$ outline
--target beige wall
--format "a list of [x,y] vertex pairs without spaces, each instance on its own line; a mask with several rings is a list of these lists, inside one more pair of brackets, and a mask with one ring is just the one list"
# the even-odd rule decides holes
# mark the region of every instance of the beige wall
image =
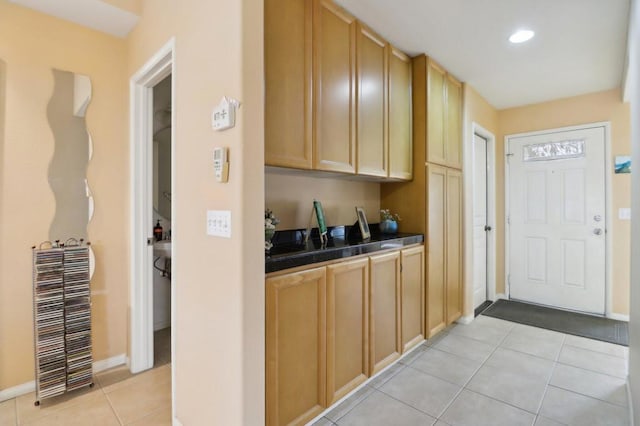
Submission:
[[[502,110],[498,112],[499,124],[498,147],[497,158],[500,160],[497,165],[497,188],[504,188],[504,136],[512,134],[542,130],[589,123],[607,121],[611,122],[611,157],[605,160],[613,163],[615,155],[629,155],[631,151],[630,136],[630,113],[629,104],[622,103],[620,89],[612,90],[532,105]],[[612,290],[613,313],[629,315],[630,221],[618,220],[618,208],[630,208],[630,174],[615,174],[611,177],[612,195],[612,221],[613,227],[609,235],[613,240],[612,265],[613,273]],[[504,228],[500,225],[497,230],[498,248],[498,259],[504,258]],[[497,209],[498,215],[498,224],[504,223],[504,193],[499,193]],[[498,267],[498,292],[504,292],[504,267]]]
[[[175,336],[175,415],[182,424],[264,425],[264,274],[263,223],[264,196],[263,85],[263,5],[262,0],[212,1],[185,0],[180,2],[165,0],[148,0],[143,3],[142,19],[129,37],[129,76],[141,68],[171,37],[175,37],[175,154],[173,238],[173,283],[176,297]],[[214,133],[209,122],[212,110],[224,95],[236,98],[242,103],[236,118],[236,128]],[[232,237],[228,239],[206,236],[206,213],[208,209],[230,210],[232,214]],[[217,183],[213,175],[212,152],[215,146],[229,146],[230,171],[228,184]]]
[[[369,223],[379,223],[380,197],[380,183],[350,180],[345,178],[327,177],[319,177],[269,172],[265,174],[265,206],[273,211],[281,221],[277,228],[278,230],[307,228],[309,222],[313,199],[321,201],[328,226],[345,225],[350,225],[356,222],[355,206],[359,206],[364,208]],[[313,226],[318,227],[314,219]]]
[[95,198],[95,215],[87,230],[96,254],[96,272],[92,281],[94,359],[99,360],[126,353],[126,309],[128,289],[128,248],[127,243],[128,221],[128,177],[127,110],[128,89],[125,72],[126,48],[124,41],[0,0],[0,58],[6,62],[6,121],[2,151],[0,215],[3,224],[0,251],[2,262],[0,270],[0,391],[34,379],[32,301],[31,246],[47,239],[55,207],[53,195],[47,180],[47,171],[53,152],[53,138],[46,116],[46,108],[53,89],[52,67],[85,74],[91,78],[94,96],[87,112],[87,125],[94,140],[94,156],[88,167],[88,179]]
[[[464,149],[465,187],[469,188],[472,183],[473,150],[472,145],[474,140],[473,127],[474,123],[497,137],[498,127],[498,112],[471,86],[465,83],[464,88]],[[464,201],[465,208],[464,219],[466,230],[464,250],[464,281],[466,289],[473,289],[473,212],[471,207],[473,202],[473,195],[471,191],[465,190]],[[473,291],[466,291],[463,312],[464,316],[472,316],[474,311],[473,300]],[[497,257],[497,268],[505,269],[501,258]],[[503,225],[496,222],[496,228]],[[495,191],[501,192],[498,186]],[[496,138],[496,146],[500,144]]]

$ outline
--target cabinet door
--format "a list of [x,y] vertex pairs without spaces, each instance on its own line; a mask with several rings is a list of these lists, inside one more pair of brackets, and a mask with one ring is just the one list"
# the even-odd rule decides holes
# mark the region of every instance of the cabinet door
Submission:
[[402,337],[403,351],[407,350],[419,343],[424,339],[424,305],[425,301],[424,292],[425,281],[424,280],[424,248],[421,246],[408,249],[402,250],[401,255],[401,293],[402,307],[401,311],[402,317]]
[[356,25],[353,17],[328,0],[314,0],[313,42],[314,64],[314,168],[320,170],[355,173],[355,46]]
[[411,117],[412,112],[411,105],[411,77],[412,71],[410,58],[392,46],[389,50],[389,68],[388,87],[389,99],[388,104],[389,172],[388,177],[411,181],[413,175],[412,164],[413,147],[411,129],[412,122]]
[[388,142],[386,130],[387,126],[387,43],[368,28],[358,22],[357,29],[357,120],[357,174],[363,175],[387,177],[387,158]]
[[327,266],[327,405],[333,404],[367,379],[368,373],[368,301],[369,289],[368,258]]
[[447,171],[445,167],[430,164],[426,165],[427,186],[427,242],[426,319],[426,334],[428,339],[446,327],[447,320],[445,306],[446,293],[445,289],[446,281],[446,266],[445,262],[446,250],[446,211]]
[[312,50],[311,46],[312,0],[265,0],[264,6],[265,24],[265,164],[275,166],[308,169],[312,168],[312,123],[311,94]]
[[446,158],[445,135],[444,123],[445,117],[445,103],[446,71],[430,60],[428,60],[427,73],[427,161],[433,163],[443,165],[447,165]]
[[446,152],[447,166],[455,168],[462,169],[462,84],[448,74],[446,81],[446,101],[447,105],[446,124]]
[[462,269],[463,260],[462,241],[462,173],[454,169],[447,169],[446,184],[447,189],[446,196],[446,285],[447,325],[461,317],[463,308]]
[[326,340],[325,267],[266,279],[266,403],[267,425],[303,424],[319,414],[326,406]]
[[399,357],[402,350],[400,336],[401,331],[400,324],[400,252],[394,252],[370,257],[370,316],[369,329],[370,358],[371,370],[370,375],[374,375]]

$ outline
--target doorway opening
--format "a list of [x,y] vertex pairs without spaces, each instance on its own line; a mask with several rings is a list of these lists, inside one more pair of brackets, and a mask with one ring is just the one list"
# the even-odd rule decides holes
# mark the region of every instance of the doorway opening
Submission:
[[[175,190],[175,110],[174,106],[175,44],[173,38],[151,58],[131,79],[131,152],[131,197],[130,201],[131,233],[130,298],[131,302],[130,325],[130,348],[129,367],[132,373],[137,373],[154,367],[154,330],[164,330],[163,336],[158,336],[158,341],[164,348],[164,357],[159,350],[160,362],[175,358],[175,278],[172,274],[171,264],[175,265],[175,203],[170,203]],[[156,240],[154,229],[159,219],[163,229]],[[154,285],[154,276],[159,278]]]
[[496,299],[495,268],[496,263],[495,214],[495,135],[473,122],[472,127],[472,138],[470,162],[472,166],[471,177],[468,187],[471,192],[470,198],[472,231],[469,238],[473,241],[468,241],[472,248],[472,276],[472,305],[476,316]]
[[153,87],[153,194],[153,202],[154,246],[153,264],[154,268],[153,279],[153,310],[154,368],[171,362],[171,233],[172,179],[171,167],[172,161],[172,98],[171,94],[172,78],[170,74]]

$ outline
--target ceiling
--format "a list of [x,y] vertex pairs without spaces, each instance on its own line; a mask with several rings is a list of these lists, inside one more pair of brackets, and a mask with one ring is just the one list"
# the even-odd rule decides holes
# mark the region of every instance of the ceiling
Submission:
[[124,38],[134,28],[137,23],[139,18],[136,14],[100,0],[9,0],[12,2],[25,7],[88,27],[117,37]]
[[[621,87],[625,57],[630,0],[334,0],[409,55],[427,53],[459,79],[471,85],[495,108],[502,109]],[[15,3],[120,37],[125,37],[136,24],[138,17],[133,13],[118,8],[102,0],[10,0]],[[537,35],[530,41],[516,46],[506,40],[513,31],[523,28],[534,30]]]
[[[427,53],[459,79],[471,85],[495,108],[502,109],[621,87],[626,48],[627,32],[629,21],[629,0],[345,0],[335,0],[341,5],[393,44],[411,55]],[[507,38],[517,29],[535,30],[536,36],[528,42],[516,45],[510,43]]]

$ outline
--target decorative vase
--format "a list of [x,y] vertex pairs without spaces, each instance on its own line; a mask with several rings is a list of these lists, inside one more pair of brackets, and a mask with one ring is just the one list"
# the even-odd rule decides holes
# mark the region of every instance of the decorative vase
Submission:
[[273,245],[270,240],[274,237],[276,230],[275,232],[275,227],[273,228],[265,228],[265,250],[268,251],[273,247]]
[[398,226],[397,221],[391,220],[385,220],[381,221],[379,226],[380,230],[381,233],[388,234],[393,234],[397,233],[398,229]]

